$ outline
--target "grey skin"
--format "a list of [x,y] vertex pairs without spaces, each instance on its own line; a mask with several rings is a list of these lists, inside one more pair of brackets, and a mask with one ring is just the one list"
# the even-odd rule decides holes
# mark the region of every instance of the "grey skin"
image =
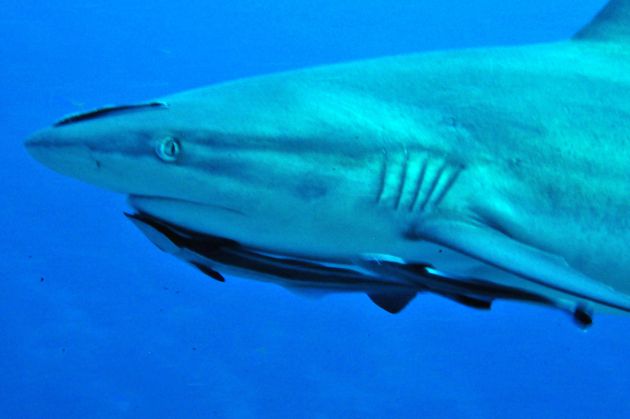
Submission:
[[[356,266],[382,278],[395,277],[398,271],[383,268],[391,264],[427,264],[445,278],[477,279],[539,295],[568,310],[629,312],[630,304],[630,42],[630,0],[613,0],[590,25],[569,41],[509,48],[488,48],[393,57],[290,72],[242,80],[176,94],[146,104],[109,108],[67,118],[36,134],[25,143],[32,156],[54,170],[104,188],[129,195],[129,204],[141,213],[194,232],[233,239],[248,248],[290,257]],[[312,284],[317,288],[333,288],[324,282]]]

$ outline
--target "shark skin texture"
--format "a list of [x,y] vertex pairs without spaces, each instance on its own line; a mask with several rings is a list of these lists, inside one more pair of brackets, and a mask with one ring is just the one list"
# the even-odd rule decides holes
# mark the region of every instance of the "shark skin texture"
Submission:
[[495,299],[509,299],[553,306],[569,312],[582,327],[591,324],[593,312],[630,313],[630,0],[613,0],[571,40],[525,46],[483,48],[388,57],[249,78],[184,92],[140,104],[107,107],[67,117],[32,136],[25,145],[34,158],[55,171],[130,197],[131,220],[161,249],[196,266],[215,279],[225,279],[221,273],[268,281],[293,289],[364,292],[385,311],[398,312],[420,292],[432,292],[474,308],[489,309]]

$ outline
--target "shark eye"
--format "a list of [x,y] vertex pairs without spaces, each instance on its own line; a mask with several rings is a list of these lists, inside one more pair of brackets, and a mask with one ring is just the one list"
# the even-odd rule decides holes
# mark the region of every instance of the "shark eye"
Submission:
[[178,140],[172,137],[168,136],[159,140],[157,144],[155,149],[156,153],[161,160],[168,162],[172,162],[176,160],[181,150],[181,146]]

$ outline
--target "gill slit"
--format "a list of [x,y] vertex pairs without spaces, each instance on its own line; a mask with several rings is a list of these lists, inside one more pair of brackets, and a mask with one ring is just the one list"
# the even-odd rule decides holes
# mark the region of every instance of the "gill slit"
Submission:
[[426,207],[430,202],[433,194],[438,184],[440,179],[446,168],[447,164],[445,161],[440,167],[435,175],[423,201],[419,209],[420,211],[424,211]]
[[400,207],[401,202],[404,190],[407,177],[409,157],[407,150],[404,151],[404,156],[402,165],[401,170],[400,180],[398,188],[396,201],[395,208],[397,211]]
[[383,195],[385,191],[386,183],[386,179],[388,167],[388,156],[386,151],[383,151],[383,159],[381,165],[379,184],[376,202],[377,204],[381,202]]

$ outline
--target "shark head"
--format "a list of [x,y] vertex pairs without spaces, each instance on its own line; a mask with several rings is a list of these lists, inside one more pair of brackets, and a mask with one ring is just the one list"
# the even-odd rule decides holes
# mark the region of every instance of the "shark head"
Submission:
[[[130,204],[139,211],[195,231],[228,237],[261,247],[287,251],[296,249],[290,243],[303,243],[305,234],[324,248],[340,239],[321,234],[354,225],[356,205],[374,200],[379,181],[382,154],[377,145],[360,141],[367,135],[364,126],[346,117],[351,112],[350,101],[336,94],[328,96],[317,88],[317,98],[312,97],[314,90],[297,89],[293,83],[278,83],[273,78],[231,83],[182,93],[150,102],[133,105],[108,107],[67,117],[27,139],[26,147],[33,157],[55,171],[103,188],[128,195]],[[376,171],[373,179],[366,183],[364,173],[373,167]]]
[[[37,133],[27,140],[25,145],[30,154],[41,163],[62,174],[109,189],[125,193],[157,193],[160,188],[158,179],[154,177],[155,183],[146,181],[151,172],[156,171],[159,161],[175,162],[179,156],[180,146],[178,140],[165,134],[159,139],[160,126],[166,134],[167,124],[157,122],[162,118],[169,105],[159,102],[153,102],[144,104],[104,107],[100,109],[63,118],[52,126]],[[148,148],[152,142],[155,147],[154,157],[150,157]]]

